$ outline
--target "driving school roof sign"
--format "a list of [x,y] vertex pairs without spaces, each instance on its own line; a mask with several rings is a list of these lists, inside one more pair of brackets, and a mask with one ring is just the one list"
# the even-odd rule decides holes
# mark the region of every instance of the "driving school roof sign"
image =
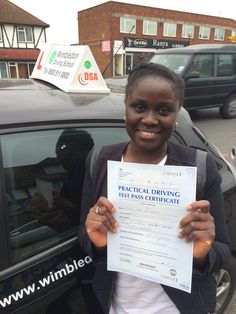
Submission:
[[56,86],[66,92],[105,93],[109,93],[110,91],[107,87],[94,58],[89,47],[87,46],[70,46],[50,45],[46,44],[40,53],[33,71],[31,78],[43,80]]

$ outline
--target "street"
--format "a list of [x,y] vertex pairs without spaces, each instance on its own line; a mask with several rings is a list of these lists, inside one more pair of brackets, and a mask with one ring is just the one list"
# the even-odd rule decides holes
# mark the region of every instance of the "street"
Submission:
[[236,119],[222,119],[217,109],[206,109],[208,110],[203,110],[195,112],[191,115],[192,119],[196,126],[200,128],[207,136],[220,150],[224,155],[230,153],[233,145],[236,145]]
[[[236,119],[232,119],[228,120],[222,119],[219,113],[218,114],[218,109],[211,109],[207,110],[198,111],[192,115],[192,119],[195,125],[201,129],[207,136],[218,148],[227,158],[227,155],[230,154],[233,145],[236,145]],[[236,292],[227,309],[224,313],[227,314],[232,314],[236,313]]]

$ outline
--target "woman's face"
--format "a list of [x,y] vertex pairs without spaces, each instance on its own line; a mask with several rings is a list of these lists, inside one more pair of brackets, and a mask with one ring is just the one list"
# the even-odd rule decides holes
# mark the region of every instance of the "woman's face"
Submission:
[[160,77],[148,76],[136,81],[126,99],[126,129],[131,139],[131,145],[137,150],[144,152],[158,152],[162,153],[166,148],[166,143],[172,134],[175,127],[176,118],[179,111],[179,100],[177,97],[172,83],[165,79]]

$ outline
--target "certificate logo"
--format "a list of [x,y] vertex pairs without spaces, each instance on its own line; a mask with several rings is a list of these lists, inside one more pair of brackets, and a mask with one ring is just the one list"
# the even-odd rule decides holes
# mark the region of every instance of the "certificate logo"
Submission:
[[174,277],[175,275],[176,277],[177,273],[175,269],[170,269],[169,274],[170,272],[170,275]]

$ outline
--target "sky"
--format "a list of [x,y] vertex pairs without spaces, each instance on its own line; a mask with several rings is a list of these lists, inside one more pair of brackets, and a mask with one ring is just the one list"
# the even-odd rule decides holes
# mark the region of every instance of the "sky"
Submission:
[[[108,1],[102,0],[85,0],[87,1],[78,0],[9,0],[49,25],[51,26],[46,30],[47,36],[47,42],[51,43],[70,44],[78,43],[78,36],[77,12]],[[117,2],[121,2],[140,5],[182,11],[231,18],[236,20],[235,0],[226,0],[222,1],[210,0],[120,0]]]

